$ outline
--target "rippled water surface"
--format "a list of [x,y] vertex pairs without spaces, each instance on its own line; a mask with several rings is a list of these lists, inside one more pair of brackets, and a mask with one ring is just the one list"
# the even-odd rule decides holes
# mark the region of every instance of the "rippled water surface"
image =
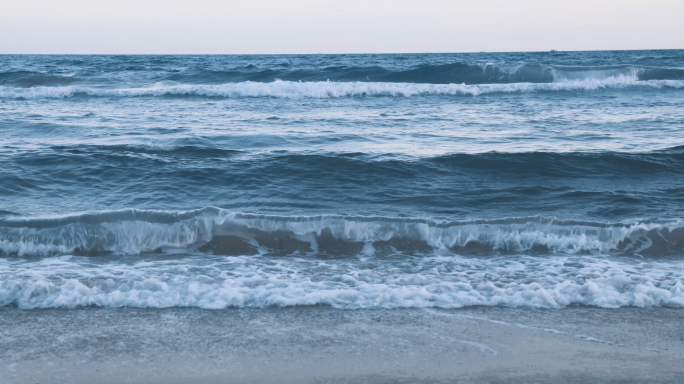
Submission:
[[338,308],[453,307],[484,305],[551,307],[585,304],[610,308],[622,306],[684,306],[684,51],[666,51],[369,55],[163,56],[0,56],[0,304],[24,307],[74,307],[86,305],[153,307],[191,306],[213,308],[328,304]]

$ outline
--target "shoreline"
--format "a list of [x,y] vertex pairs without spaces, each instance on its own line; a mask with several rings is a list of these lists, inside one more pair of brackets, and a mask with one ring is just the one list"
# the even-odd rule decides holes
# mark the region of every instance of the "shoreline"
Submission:
[[9,307],[0,308],[0,375],[3,384],[44,383],[367,383],[641,383],[684,383],[684,308],[611,308],[575,307],[554,310],[493,307],[472,307],[454,310],[423,309],[363,310],[339,310],[324,306],[280,308],[209,310],[189,308],[151,309],[116,308],[44,309],[25,310]]

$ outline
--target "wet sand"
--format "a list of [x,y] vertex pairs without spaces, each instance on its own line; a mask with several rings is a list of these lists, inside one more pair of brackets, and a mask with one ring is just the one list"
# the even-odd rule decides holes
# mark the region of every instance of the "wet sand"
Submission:
[[472,308],[456,310],[337,310],[326,307],[210,310],[186,309],[105,309],[101,308],[33,310],[0,308],[0,384],[41,383],[452,383],[684,383],[684,309],[648,308],[597,309],[584,307],[555,310],[494,308]]

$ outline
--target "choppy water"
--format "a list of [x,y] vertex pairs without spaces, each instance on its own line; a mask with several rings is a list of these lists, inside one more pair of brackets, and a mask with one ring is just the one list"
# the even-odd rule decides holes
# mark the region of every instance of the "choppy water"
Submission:
[[532,53],[390,55],[155,56],[0,56],[0,304],[33,307],[119,306],[224,308],[328,304],[338,308],[455,307],[474,305],[557,307],[582,304],[609,308],[623,306],[684,306],[684,51],[625,51]]

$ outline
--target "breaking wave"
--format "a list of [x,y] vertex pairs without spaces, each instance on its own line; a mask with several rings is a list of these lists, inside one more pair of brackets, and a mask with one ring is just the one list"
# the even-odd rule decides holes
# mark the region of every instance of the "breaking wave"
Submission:
[[606,80],[612,78],[622,78],[634,80],[684,80],[684,69],[676,68],[665,68],[625,65],[597,66],[574,66],[531,64],[506,65],[490,63],[477,65],[456,62],[447,64],[423,65],[412,68],[396,70],[375,66],[370,67],[348,66],[331,66],[323,68],[308,68],[292,69],[288,67],[276,66],[265,68],[250,66],[221,71],[195,70],[185,70],[164,79],[188,84],[218,84],[232,82],[271,82],[277,80],[312,82],[321,81],[348,82],[419,83],[442,84],[499,84],[527,82],[532,83],[546,83],[564,81]]
[[216,208],[207,208],[199,210],[177,213],[135,210],[115,211],[47,219],[0,219],[0,250],[3,254],[22,256],[79,255],[133,255],[179,249],[217,255],[324,255],[337,257],[367,255],[447,253],[465,255],[539,254],[609,254],[663,256],[681,253],[684,249],[684,224],[681,220],[608,224],[565,221],[543,216],[475,221],[437,221],[414,218],[323,216],[308,217],[255,215],[231,212]]
[[403,97],[436,95],[449,96],[474,96],[495,93],[516,93],[570,91],[589,91],[605,89],[622,89],[636,87],[684,89],[684,80],[659,80],[637,81],[617,79],[597,81],[578,81],[555,83],[525,83],[478,85],[454,84],[443,85],[431,84],[350,82],[346,83],[324,82],[294,82],[277,80],[270,83],[247,82],[216,85],[159,85],[148,88],[100,89],[77,86],[20,88],[0,86],[0,98],[11,99],[60,98],[72,97],[80,95],[98,97],[147,97],[170,96],[194,96],[232,98],[249,97],[300,98],[327,98],[381,96]]
[[[41,258],[0,258],[0,306],[16,305],[22,308],[44,308],[89,306],[166,308],[171,307],[209,308],[329,305],[335,308],[456,308],[480,305],[522,307],[559,308],[574,305],[588,305],[609,308],[628,306],[684,306],[684,261],[679,258],[614,257],[592,253],[604,249],[638,252],[656,244],[660,238],[681,244],[683,224],[679,222],[624,225],[561,222],[543,217],[455,223],[414,219],[327,217],[279,217],[237,214],[209,208],[198,211],[174,214],[146,211],[122,211],[25,222],[8,228],[41,232],[45,241],[48,235],[71,236],[72,242],[55,242],[55,248],[43,247],[41,251],[63,250],[89,241],[101,249],[138,251],[164,247],[195,247],[195,252],[182,257],[157,255],[119,259],[72,256]],[[397,253],[442,247],[442,251],[414,257],[397,257]],[[463,254],[472,242],[471,251],[483,251],[488,257],[449,255],[454,247]],[[543,244],[552,255],[532,255],[535,245]],[[25,245],[39,239],[24,232]],[[329,257],[302,257],[312,252]],[[499,254],[516,249],[522,254]],[[279,251],[289,257],[274,257]],[[358,257],[341,257],[358,252]]]

